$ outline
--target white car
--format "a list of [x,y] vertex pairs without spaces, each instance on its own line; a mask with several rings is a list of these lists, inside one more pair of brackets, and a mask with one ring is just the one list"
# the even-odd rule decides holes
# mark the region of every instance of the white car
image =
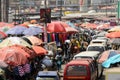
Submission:
[[102,44],[95,43],[97,44],[92,44],[88,45],[87,49],[85,50],[88,51],[99,51],[101,53],[105,51],[106,49],[107,51],[107,49],[106,45]]

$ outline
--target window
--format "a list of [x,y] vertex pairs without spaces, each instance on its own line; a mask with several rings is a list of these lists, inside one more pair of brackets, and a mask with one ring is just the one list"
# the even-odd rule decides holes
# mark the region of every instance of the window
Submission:
[[63,6],[64,4],[64,0],[60,1],[62,0],[58,0],[58,5],[61,5],[61,2]]
[[69,66],[67,70],[67,75],[70,76],[76,76],[87,75],[87,71],[86,66],[79,65],[75,65],[73,66]]

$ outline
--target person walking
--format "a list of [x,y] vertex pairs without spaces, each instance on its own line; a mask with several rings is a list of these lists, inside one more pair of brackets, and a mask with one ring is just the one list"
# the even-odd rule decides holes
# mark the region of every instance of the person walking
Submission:
[[60,48],[58,48],[57,54],[55,58],[56,59],[57,69],[59,72],[61,70],[62,60],[62,53],[61,55],[62,49]]

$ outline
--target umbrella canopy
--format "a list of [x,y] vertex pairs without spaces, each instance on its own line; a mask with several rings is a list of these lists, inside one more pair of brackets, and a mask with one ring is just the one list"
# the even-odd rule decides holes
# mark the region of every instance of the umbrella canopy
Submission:
[[24,40],[18,37],[9,37],[5,39],[0,43],[0,48],[1,48],[14,45],[16,44],[24,46],[31,48],[31,45]]
[[0,56],[1,54],[0,59],[1,60],[5,62],[10,65],[15,66],[16,66],[24,64],[28,61],[27,57],[29,57],[29,54],[24,51],[23,49],[10,47],[7,47],[0,49]]
[[6,26],[1,28],[0,29],[1,31],[6,32],[11,28]]
[[4,32],[0,31],[0,39],[6,38],[7,36]]
[[41,28],[37,27],[29,27],[28,29],[24,30],[23,34],[26,35],[31,35],[29,36],[33,35],[37,35],[44,32],[43,31]]
[[4,68],[8,67],[8,64],[1,60],[0,61],[0,68]]
[[[34,58],[35,56],[35,52],[32,50],[24,46],[19,45],[15,44],[17,45],[13,45],[10,47],[17,48],[15,47],[23,49],[25,52],[29,54],[29,55],[27,55],[29,58]],[[30,55],[30,57],[28,56]]]
[[14,27],[10,29],[5,33],[7,34],[18,35],[24,33],[22,32],[28,28],[20,26],[15,26],[17,27]]
[[47,53],[47,49],[46,51],[43,47],[39,46],[32,46],[32,49],[35,51],[36,55],[46,55]]
[[[33,44],[31,45],[40,45],[44,42],[42,40],[37,37],[33,36],[26,36],[22,39],[26,38]],[[26,40],[27,39],[25,39],[25,40]]]
[[108,50],[103,52],[98,60],[99,63],[103,63],[104,62],[110,58],[120,53],[119,51],[115,50]]
[[109,51],[105,51],[103,52],[98,60],[99,63],[103,63],[104,61],[108,59],[109,53],[111,51],[107,50]]
[[110,28],[110,24],[109,24],[103,23],[105,24],[99,24],[97,27],[97,29],[109,29]]
[[120,30],[119,32],[115,32],[107,33],[105,36],[109,38],[120,38]]
[[115,32],[119,31],[120,33],[120,26],[116,26],[118,27],[114,27],[107,31],[110,32]]
[[17,25],[20,26],[28,28],[30,27],[26,24],[21,24]]
[[67,32],[79,32],[77,30],[71,27],[67,24],[64,22],[59,21],[55,21],[50,23],[47,25],[47,31],[50,32],[62,33]]
[[116,38],[112,39],[111,43],[116,45],[120,45],[120,38]]
[[109,58],[109,59],[102,63],[102,66],[106,68],[109,68],[111,64],[116,64],[114,63],[120,62],[120,54],[117,54],[113,56]]
[[86,22],[86,23],[81,24],[81,26],[87,28],[96,29],[97,27],[97,25],[93,23]]

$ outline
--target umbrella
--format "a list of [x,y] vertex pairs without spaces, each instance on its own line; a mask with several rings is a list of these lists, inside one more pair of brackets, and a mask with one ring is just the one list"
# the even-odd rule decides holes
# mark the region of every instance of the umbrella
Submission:
[[98,60],[99,63],[103,63],[106,59],[107,61],[110,51],[111,50],[108,50],[103,52]]
[[1,28],[0,29],[1,31],[6,32],[11,28],[6,26]]
[[0,39],[6,38],[7,36],[4,32],[0,31]]
[[[30,58],[34,58],[35,56],[35,52],[32,50],[24,46],[19,45],[15,44],[17,45],[13,45],[10,47],[17,48],[15,47],[23,49],[24,51],[30,55]],[[27,56],[29,57],[28,54]]]
[[44,42],[42,40],[37,37],[33,36],[26,36],[22,38],[25,40],[27,40],[24,38],[27,38],[30,42],[31,43],[33,44],[31,45],[40,45]]
[[28,28],[30,27],[26,24],[21,24],[17,25],[20,26]]
[[93,23],[91,23],[87,22],[80,25],[83,27],[95,29],[97,28],[97,25]]
[[56,33],[60,32],[58,33],[71,32],[79,32],[77,30],[71,27],[67,24],[64,22],[59,21],[56,21],[52,22],[47,25],[47,31],[50,32],[58,32]]
[[116,45],[120,45],[120,38],[114,38],[111,43]]
[[110,32],[115,32],[120,31],[120,26],[115,26],[117,27],[114,27],[107,31]]
[[24,33],[22,32],[28,28],[20,26],[15,26],[17,27],[14,27],[10,29],[5,33],[7,34],[18,35]]
[[120,62],[120,54],[117,54],[113,56],[109,58],[109,59],[102,63],[102,66],[106,68],[109,68],[111,64],[116,64],[114,63]]
[[0,61],[0,68],[4,68],[8,67],[8,64],[1,60]]
[[120,53],[119,51],[115,50],[108,50],[103,52],[98,60],[99,63],[103,63],[104,62],[110,58]]
[[16,44],[24,46],[31,48],[31,45],[24,40],[18,37],[9,37],[5,39],[0,43],[0,48],[1,48],[14,45]]
[[105,36],[109,38],[119,38],[120,36],[120,30],[119,32],[115,32],[107,33]]
[[26,35],[37,35],[44,32],[43,31],[41,28],[37,27],[29,27],[28,29],[24,30],[23,34]]
[[36,55],[46,55],[47,53],[47,49],[46,51],[43,47],[39,46],[32,46],[32,49],[35,51]]
[[106,23],[108,24],[105,23],[103,24],[99,24],[97,27],[97,29],[106,29],[110,28],[110,24]]
[[19,48],[7,47],[0,49],[0,56],[1,54],[0,59],[1,60],[10,65],[15,66],[21,65],[26,63],[28,61],[27,57],[29,57],[26,55],[30,55],[23,50]]

